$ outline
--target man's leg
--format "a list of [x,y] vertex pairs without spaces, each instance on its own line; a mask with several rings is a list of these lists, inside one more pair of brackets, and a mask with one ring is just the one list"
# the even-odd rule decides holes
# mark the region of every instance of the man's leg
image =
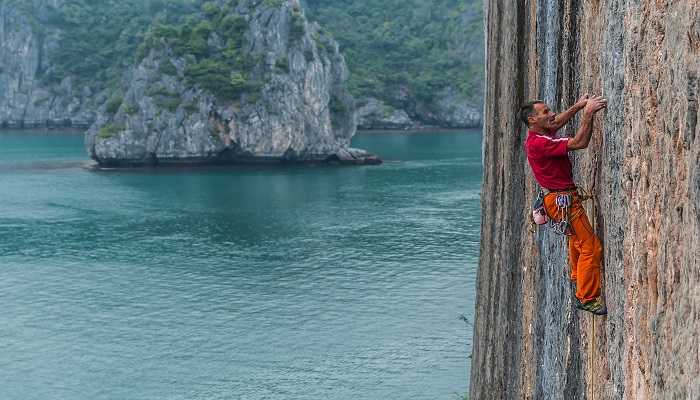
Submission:
[[[577,244],[579,244],[577,240],[569,238],[570,267],[571,269],[570,280],[576,282],[577,280],[577,265],[580,254]],[[549,218],[555,221],[558,220],[559,212],[556,203],[556,193],[551,193],[545,196],[544,201],[545,209]]]
[[577,281],[577,268],[578,260],[580,256],[580,253],[576,245],[576,241],[569,239],[570,265],[571,269],[570,280],[573,281]]
[[584,209],[578,196],[574,196],[571,214],[574,218],[570,222],[574,232],[569,238],[570,244],[578,250],[579,256],[576,264],[577,282],[577,292],[576,297],[584,303],[597,299],[600,295],[600,263],[602,259],[603,252],[602,247],[598,239],[594,233]]

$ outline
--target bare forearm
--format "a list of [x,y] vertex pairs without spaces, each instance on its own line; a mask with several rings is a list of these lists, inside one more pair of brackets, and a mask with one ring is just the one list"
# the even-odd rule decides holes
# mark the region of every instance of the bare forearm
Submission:
[[586,105],[584,107],[584,111],[580,128],[574,137],[569,139],[567,143],[567,151],[583,149],[587,148],[591,140],[593,129],[593,120],[596,113],[607,106],[607,99],[601,96],[593,96],[586,101]]
[[587,148],[590,142],[592,136],[593,128],[593,114],[584,113],[582,123],[578,131],[574,137],[569,139],[567,146],[567,150],[578,150]]
[[557,129],[559,129],[565,125],[577,112],[583,109],[584,105],[580,105],[577,103],[564,112],[560,114],[555,117],[555,121]]

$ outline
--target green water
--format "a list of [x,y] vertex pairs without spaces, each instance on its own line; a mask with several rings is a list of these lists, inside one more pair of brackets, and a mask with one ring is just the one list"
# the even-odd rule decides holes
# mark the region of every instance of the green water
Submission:
[[444,132],[363,134],[354,138],[352,145],[378,154],[385,164],[365,167],[221,168],[201,170],[125,171],[94,172],[86,168],[81,135],[0,132],[0,399],[453,399],[468,392],[472,330],[458,316],[473,314],[480,217],[481,135],[479,131]]

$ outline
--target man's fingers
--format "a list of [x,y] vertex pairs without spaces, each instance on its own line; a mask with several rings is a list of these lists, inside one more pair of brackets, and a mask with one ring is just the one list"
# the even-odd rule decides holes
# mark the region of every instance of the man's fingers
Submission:
[[598,96],[594,98],[591,100],[595,103],[599,104],[603,107],[605,107],[607,104],[607,99],[601,96]]
[[588,99],[587,103],[586,108],[589,109],[595,113],[604,108],[607,106],[607,99],[602,96],[590,96],[592,97]]

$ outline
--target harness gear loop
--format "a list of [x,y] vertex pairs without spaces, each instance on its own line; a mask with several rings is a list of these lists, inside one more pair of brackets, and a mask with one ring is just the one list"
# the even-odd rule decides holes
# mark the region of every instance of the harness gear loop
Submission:
[[[556,203],[558,210],[558,221],[551,219],[549,223],[555,234],[569,236],[573,234],[573,228],[569,222],[578,216],[578,212],[570,216],[570,211],[572,204],[572,195],[570,191],[567,193],[560,193],[556,192]],[[591,186],[590,192],[586,191],[582,186],[574,189],[580,189],[579,197],[584,201],[593,199],[593,193],[595,189],[598,166],[598,154],[594,154],[594,159],[593,182]],[[537,225],[531,216],[529,233],[536,233]],[[538,191],[538,198],[543,198],[545,194],[549,194],[550,190],[543,190],[541,186]],[[595,221],[595,201],[592,203],[593,213],[592,211],[593,224]]]
[[558,210],[557,221],[553,220],[549,222],[555,234],[570,236],[573,234],[573,228],[569,222],[571,218],[570,213],[572,202],[572,194],[570,193],[557,193],[555,200]]

